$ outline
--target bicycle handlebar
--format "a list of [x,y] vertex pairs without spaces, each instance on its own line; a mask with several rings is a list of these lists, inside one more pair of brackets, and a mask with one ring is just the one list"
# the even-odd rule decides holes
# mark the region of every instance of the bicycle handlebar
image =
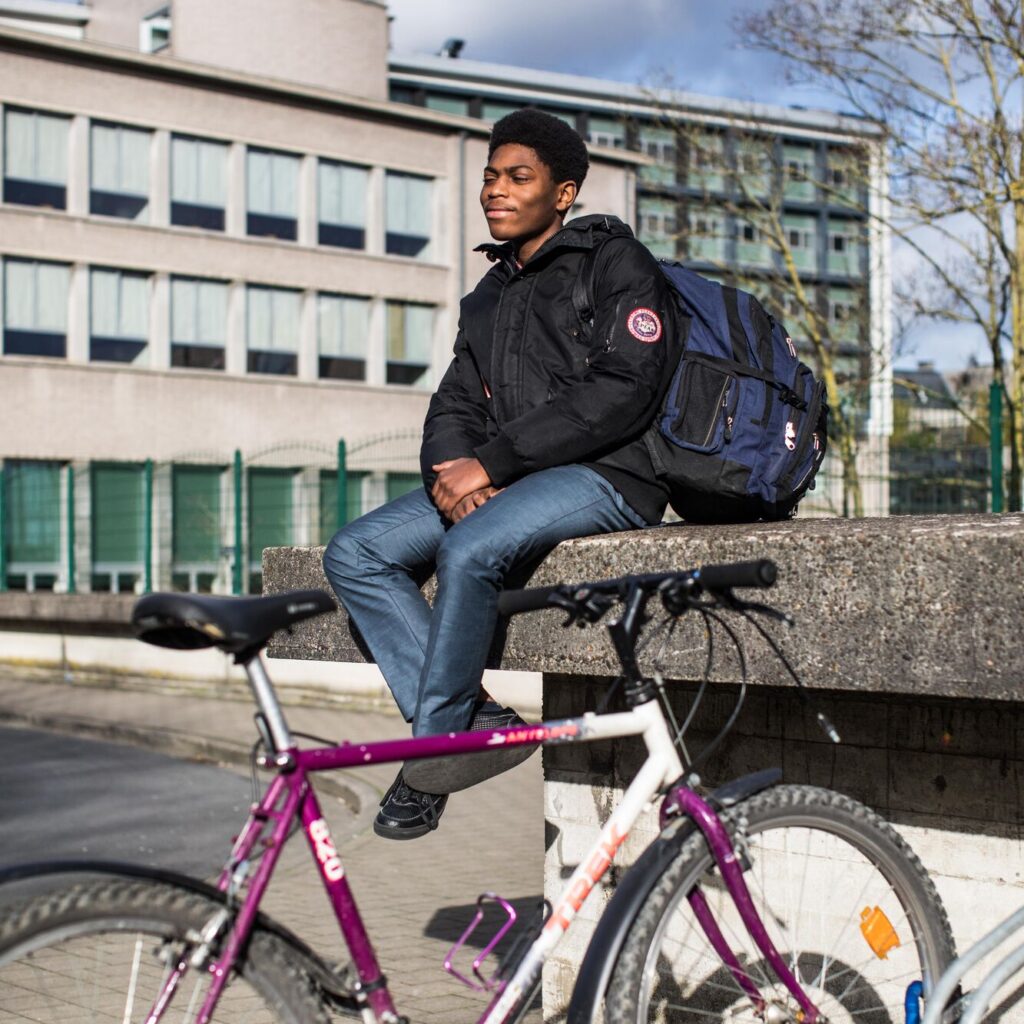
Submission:
[[697,579],[704,589],[719,591],[737,587],[752,587],[765,588],[770,587],[775,583],[777,576],[777,567],[775,563],[767,559],[721,565],[706,566],[697,571]]
[[775,583],[777,575],[776,563],[766,559],[755,561],[706,566],[700,569],[680,572],[628,576],[590,583],[568,584],[506,591],[499,595],[499,613],[507,616],[561,605],[563,602],[552,602],[552,596],[561,595],[565,601],[574,600],[576,594],[623,596],[631,586],[638,586],[650,592],[656,591],[667,583],[682,586],[694,586],[700,590],[722,593],[734,587],[750,587],[767,588]]

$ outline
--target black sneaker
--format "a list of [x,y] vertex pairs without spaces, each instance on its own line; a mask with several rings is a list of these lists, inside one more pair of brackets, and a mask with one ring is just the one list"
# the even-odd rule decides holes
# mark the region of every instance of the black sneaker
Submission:
[[400,771],[394,782],[381,800],[380,809],[374,823],[374,832],[379,836],[392,839],[401,840],[417,838],[437,828],[439,819],[444,810],[448,796],[423,792],[408,785]]
[[[515,767],[530,757],[538,745],[521,745],[505,747],[497,745],[492,748],[478,753],[432,758],[405,762],[401,771],[406,780],[430,792],[446,794],[468,788]],[[468,731],[487,731],[518,726],[528,727],[527,723],[511,708],[503,707],[492,699],[477,705]]]

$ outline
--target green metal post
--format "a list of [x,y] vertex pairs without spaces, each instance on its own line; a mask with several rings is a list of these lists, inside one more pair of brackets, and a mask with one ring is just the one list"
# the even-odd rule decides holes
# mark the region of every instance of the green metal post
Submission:
[[336,504],[336,529],[348,523],[348,489],[346,459],[346,442],[340,438],[337,449],[337,481]]
[[1002,417],[1002,388],[998,381],[993,380],[990,386],[990,465],[991,487],[991,512],[996,513],[1003,513],[1003,440]]
[[0,461],[0,592],[5,592],[7,588],[7,554],[6,539],[7,535],[6,522],[6,476],[4,464]]
[[243,472],[242,463],[242,456],[240,450],[236,450],[234,454],[234,550],[233,593],[239,595],[243,593],[243,569],[244,553],[242,549],[243,533],[242,504],[243,484],[242,477]]
[[67,593],[76,593],[76,572],[75,549],[76,542],[75,525],[75,477],[73,464],[69,463],[67,469],[66,533],[67,537]]
[[144,572],[143,577],[144,593],[151,593],[153,589],[153,575],[152,571],[153,551],[153,463],[151,459],[147,459],[144,466]]

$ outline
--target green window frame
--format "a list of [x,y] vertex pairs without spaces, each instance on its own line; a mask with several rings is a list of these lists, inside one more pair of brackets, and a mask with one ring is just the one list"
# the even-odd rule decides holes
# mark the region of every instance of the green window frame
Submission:
[[293,543],[295,522],[294,509],[294,489],[296,470],[288,468],[253,468],[248,471],[248,497],[249,559],[252,572],[260,573],[263,548],[274,546],[286,546]]
[[145,488],[144,467],[141,463],[92,463],[90,471],[92,590],[130,591],[144,572],[145,532]]
[[8,460],[3,465],[5,509],[4,535],[0,540],[3,544],[8,586],[12,589],[52,589],[61,573],[61,521],[63,509],[61,479],[63,464],[54,461]]
[[216,566],[221,556],[223,521],[222,489],[225,466],[176,465],[172,467],[172,559],[175,566],[194,565]]

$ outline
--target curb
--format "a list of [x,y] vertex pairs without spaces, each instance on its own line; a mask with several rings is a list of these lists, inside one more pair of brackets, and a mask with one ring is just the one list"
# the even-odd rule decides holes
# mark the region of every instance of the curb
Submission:
[[[246,767],[250,764],[251,747],[240,743],[196,735],[167,728],[158,729],[120,723],[114,723],[68,715],[22,713],[0,709],[0,724],[16,727],[35,728],[66,735],[79,736],[143,748],[179,758],[208,763]],[[315,787],[318,792],[340,799],[355,817],[353,833],[363,832],[372,822],[380,795],[374,787],[350,776],[339,778],[343,773],[339,771],[318,773]]]

